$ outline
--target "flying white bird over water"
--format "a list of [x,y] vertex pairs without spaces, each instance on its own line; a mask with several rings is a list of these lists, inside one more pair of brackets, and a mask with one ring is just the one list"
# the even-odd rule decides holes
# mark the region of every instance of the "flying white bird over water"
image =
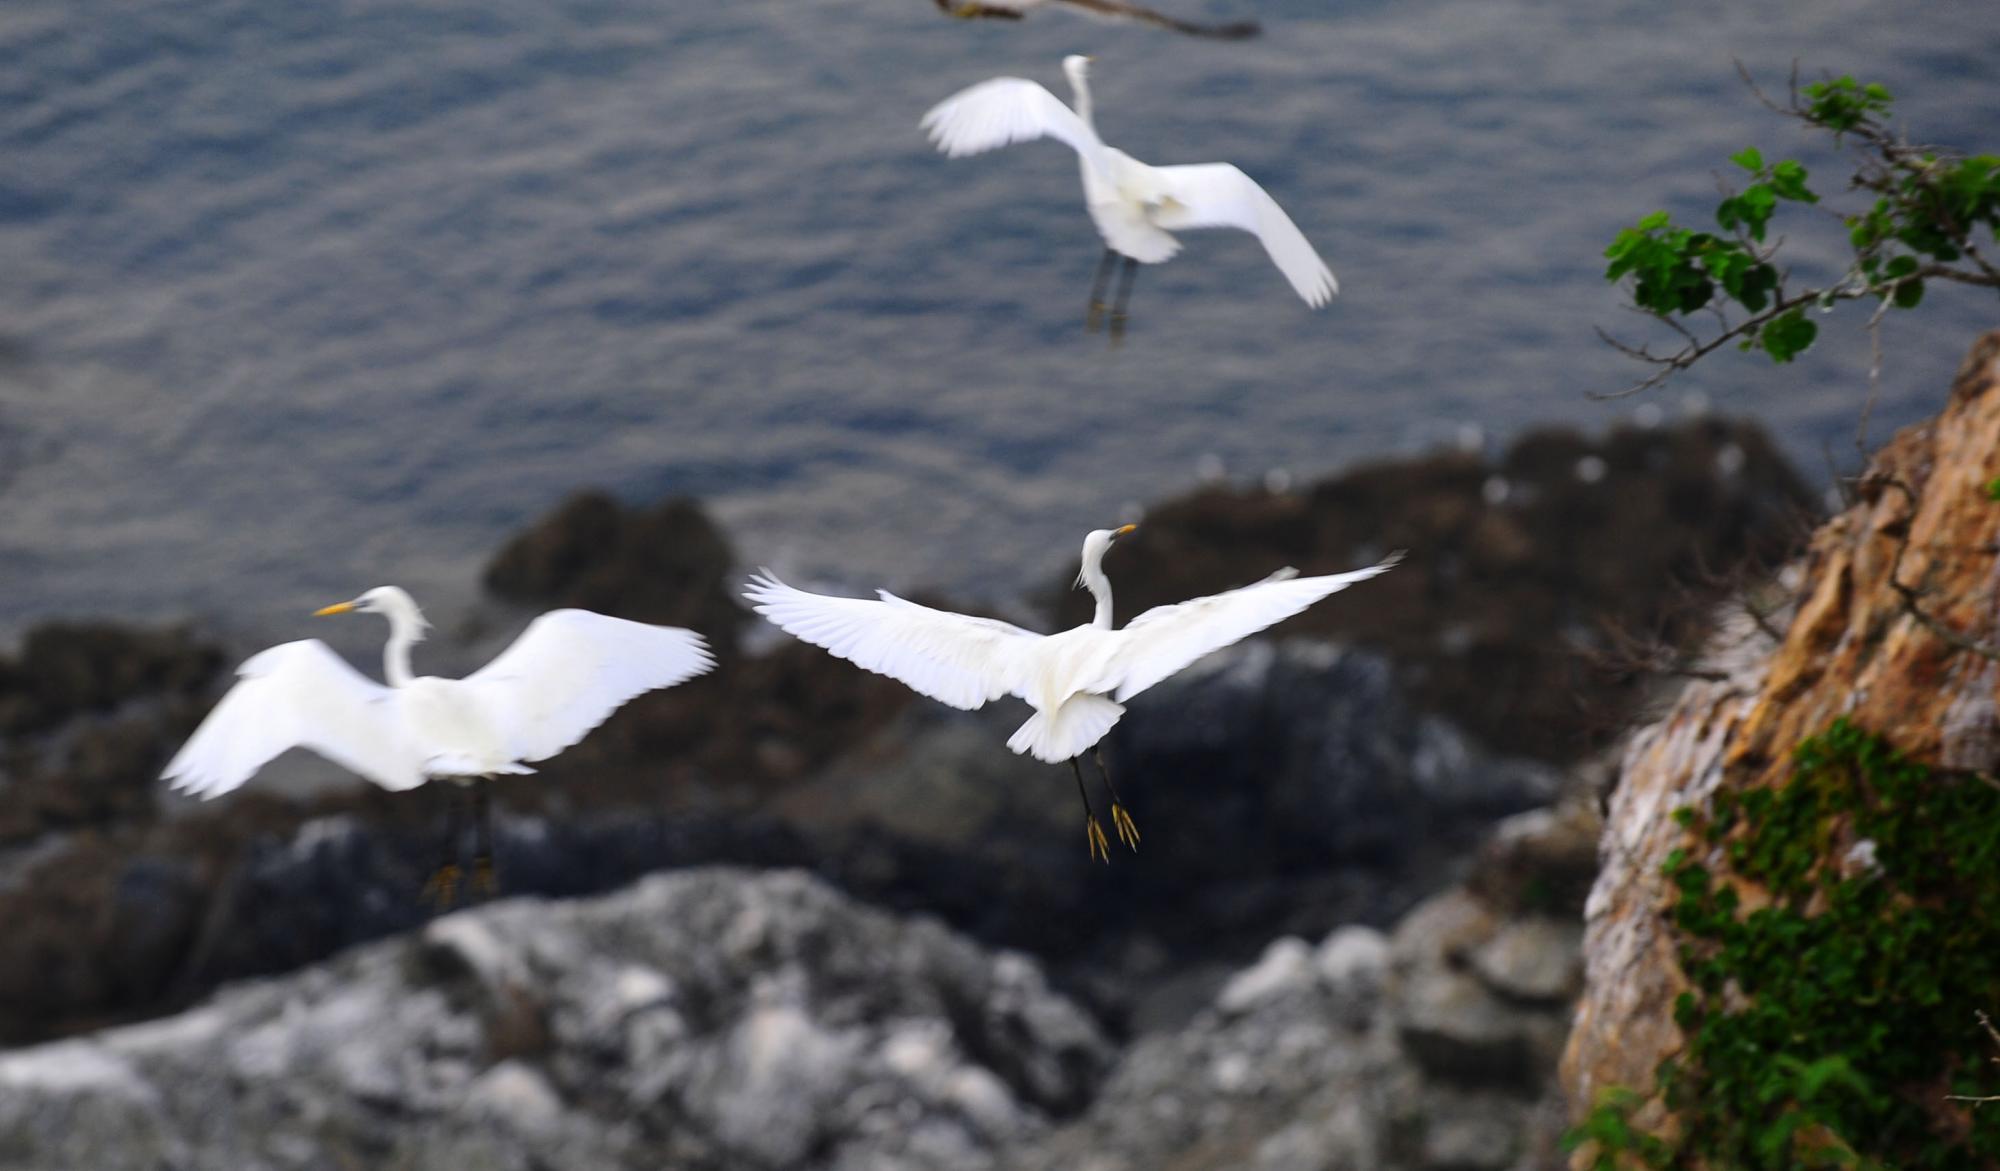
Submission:
[[[551,758],[576,743],[624,703],[647,691],[671,686],[709,670],[715,663],[699,634],[568,609],[543,613],[491,663],[461,680],[413,675],[410,651],[429,626],[408,592],[385,585],[315,614],[382,613],[391,627],[384,655],[385,685],[368,679],[317,639],[270,647],[241,664],[237,681],[166,767],[162,776],[178,790],[209,798],[235,790],[267,762],[291,748],[304,747],[389,790],[409,790],[437,777],[467,785],[496,775],[532,773],[527,764]],[[490,830],[483,788],[475,788],[480,838],[476,878],[490,884]],[[449,902],[458,876],[450,854],[432,882]]]
[[1242,39],[1257,36],[1261,29],[1254,20],[1224,24],[1206,24],[1184,21],[1123,0],[935,0],[937,7],[951,15],[966,19],[992,18],[1019,20],[1032,10],[1048,7],[1064,8],[1107,20],[1146,23],[1188,35],[1218,39]]
[[1103,297],[1114,260],[1124,257],[1120,290],[1110,307],[1109,328],[1114,341],[1122,334],[1136,265],[1164,263],[1181,249],[1173,231],[1217,227],[1239,228],[1256,235],[1279,270],[1309,307],[1322,307],[1339,291],[1334,275],[1286,213],[1259,185],[1231,163],[1155,167],[1103,143],[1094,127],[1088,79],[1089,57],[1065,57],[1063,67],[1076,97],[1073,110],[1036,82],[1007,76],[978,83],[944,100],[925,114],[920,124],[940,150],[953,159],[1044,137],[1056,138],[1077,152],[1088,211],[1107,246],[1096,272],[1086,317],[1086,328],[1095,331],[1106,308]]
[[[1093,857],[1109,858],[1107,838],[1091,807],[1078,758],[1095,747],[1123,715],[1125,702],[1202,657],[1288,618],[1347,586],[1385,572],[1400,560],[1400,552],[1373,566],[1342,574],[1301,578],[1290,568],[1243,588],[1148,610],[1121,628],[1114,628],[1112,593],[1101,562],[1114,543],[1137,527],[1126,525],[1115,530],[1094,530],[1085,537],[1077,583],[1091,593],[1097,606],[1091,623],[1055,635],[1041,635],[998,620],[932,609],[878,590],[879,600],[820,595],[790,587],[765,570],[751,578],[745,594],[759,613],[792,635],[958,709],[972,710],[1008,694],[1025,700],[1035,712],[1007,741],[1008,748],[1048,763],[1070,762],[1085,807],[1087,845]],[[1112,818],[1121,841],[1136,850],[1139,838],[1098,753],[1093,753],[1112,799]]]

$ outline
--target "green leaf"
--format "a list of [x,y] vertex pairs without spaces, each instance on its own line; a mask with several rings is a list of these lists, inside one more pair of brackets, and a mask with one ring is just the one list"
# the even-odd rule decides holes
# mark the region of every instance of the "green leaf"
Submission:
[[1806,317],[1802,309],[1794,308],[1765,324],[1759,335],[1762,347],[1777,363],[1787,363],[1812,345],[1817,333],[1817,325]]
[[1669,213],[1661,210],[1650,214],[1640,220],[1636,226],[1639,232],[1651,232],[1665,227],[1670,221]]
[[1718,208],[1717,217],[1724,227],[1734,228],[1739,225],[1755,240],[1762,241],[1765,237],[1766,226],[1775,208],[1776,197],[1769,186],[1759,183],[1753,184]]
[[1984,486],[1985,495],[1990,500],[2000,503],[2000,477],[1996,477]]
[[1804,185],[1809,174],[1803,165],[1793,160],[1785,160],[1772,167],[1770,183],[1772,189],[1779,197],[1795,201],[1811,203],[1818,203],[1818,196]]
[[1731,156],[1729,160],[1753,174],[1761,172],[1763,168],[1763,163],[1760,151],[1754,147],[1747,147],[1742,151]]
[[1922,302],[1925,290],[1924,282],[1919,279],[1909,279],[1896,286],[1892,299],[1894,306],[1900,309],[1912,309]]

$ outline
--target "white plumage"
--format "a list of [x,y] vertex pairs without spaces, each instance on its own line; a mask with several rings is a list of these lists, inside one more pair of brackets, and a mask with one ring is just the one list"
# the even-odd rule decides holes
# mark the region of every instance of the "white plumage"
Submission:
[[647,625],[574,609],[543,613],[490,664],[461,680],[412,676],[408,653],[427,625],[411,597],[398,587],[384,586],[318,613],[374,612],[386,615],[392,628],[385,652],[385,685],[367,678],[316,639],[268,648],[243,663],[236,683],[162,772],[175,789],[210,798],[237,788],[267,762],[290,748],[305,747],[389,790],[411,789],[434,777],[470,778],[532,771],[526,764],[554,756],[578,741],[624,703],[647,691],[671,686],[708,670],[715,664],[699,635],[683,629]]
[[1006,77],[980,82],[938,103],[920,121],[937,147],[950,158],[962,157],[1044,137],[1057,139],[1077,151],[1088,211],[1109,248],[1131,260],[1152,265],[1170,259],[1181,247],[1171,232],[1212,227],[1232,227],[1254,234],[1298,295],[1312,308],[1324,306],[1339,290],[1334,274],[1279,205],[1241,170],[1228,163],[1152,167],[1103,142],[1094,129],[1087,78],[1089,58],[1072,55],[1063,64],[1076,98],[1073,110],[1036,82]]
[[1055,764],[1075,757],[1099,741],[1124,713],[1124,702],[1209,653],[1299,613],[1318,600],[1392,568],[1400,554],[1368,568],[1336,575],[1299,577],[1288,569],[1250,586],[1144,612],[1121,629],[1113,629],[1111,592],[1100,565],[1111,544],[1134,526],[1094,531],[1085,538],[1079,582],[1091,591],[1098,605],[1092,623],[1053,635],[1041,635],[1001,621],[932,609],[880,591],[879,600],[827,596],[796,589],[764,571],[751,579],[745,594],[759,613],[789,633],[867,669],[895,678],[922,694],[961,709],[975,709],[1007,694],[1026,700],[1035,713],[1008,741],[1010,749]]

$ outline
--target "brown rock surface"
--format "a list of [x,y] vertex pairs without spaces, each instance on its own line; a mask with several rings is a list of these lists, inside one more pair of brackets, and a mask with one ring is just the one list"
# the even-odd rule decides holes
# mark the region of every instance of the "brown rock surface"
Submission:
[[[1637,734],[1628,748],[1601,846],[1603,867],[1586,908],[1586,988],[1562,1066],[1572,1104],[1582,1107],[1608,1085],[1650,1089],[1658,1062],[1682,1046],[1671,1008],[1684,983],[1662,913],[1670,895],[1660,869],[1669,851],[1696,844],[1669,816],[1676,807],[1702,804],[1713,792],[1769,784],[1788,775],[1793,747],[1842,716],[1886,737],[1917,762],[1956,769],[1992,769],[2000,760],[1995,716],[2000,631],[2000,509],[1985,488],[2000,475],[2000,331],[1974,345],[1938,418],[1902,431],[1876,456],[1855,503],[1819,529],[1807,554],[1779,578],[1794,602],[1762,625],[1745,617],[1719,635],[1703,672],[1715,677],[1690,683],[1663,717]],[[1637,1118],[1642,1125],[1662,1121],[1656,1106]]]

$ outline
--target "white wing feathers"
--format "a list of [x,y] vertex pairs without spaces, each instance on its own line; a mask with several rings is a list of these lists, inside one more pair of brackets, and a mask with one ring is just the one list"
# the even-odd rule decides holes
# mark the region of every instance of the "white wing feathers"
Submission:
[[864,668],[896,679],[922,694],[959,709],[973,710],[992,700],[1020,690],[1022,652],[1042,637],[999,620],[967,616],[929,608],[879,590],[880,600],[826,596],[795,589],[764,570],[752,578],[745,594],[758,612],[785,631]]
[[361,675],[319,640],[304,640],[268,648],[239,667],[239,679],[161,774],[175,789],[210,798],[235,789],[264,764],[289,749],[303,746],[392,791],[413,788],[425,782],[422,757],[406,737],[393,691]]
[[954,159],[1044,137],[1053,137],[1070,146],[1108,182],[1113,178],[1112,166],[1103,143],[1087,124],[1068,106],[1041,85],[1025,79],[1004,77],[977,83],[941,101],[924,115],[920,123],[940,150]]
[[684,629],[650,625],[568,608],[542,614],[499,656],[463,681],[494,720],[504,738],[510,759],[533,762],[551,757],[576,743],[626,702],[646,692],[674,685],[711,669],[715,663],[699,635]]
[[1336,575],[1297,577],[1283,571],[1255,584],[1204,598],[1154,608],[1136,617],[1119,632],[1123,645],[1110,657],[1104,673],[1088,690],[1110,694],[1120,704],[1208,654],[1299,613],[1316,602],[1352,584],[1386,572],[1401,560],[1400,552],[1369,568]]
[[1231,163],[1213,164],[1155,167],[1169,197],[1153,213],[1153,222],[1167,231],[1229,226],[1254,233],[1299,296],[1315,309],[1327,303],[1339,290],[1333,273],[1286,213],[1259,185]]

